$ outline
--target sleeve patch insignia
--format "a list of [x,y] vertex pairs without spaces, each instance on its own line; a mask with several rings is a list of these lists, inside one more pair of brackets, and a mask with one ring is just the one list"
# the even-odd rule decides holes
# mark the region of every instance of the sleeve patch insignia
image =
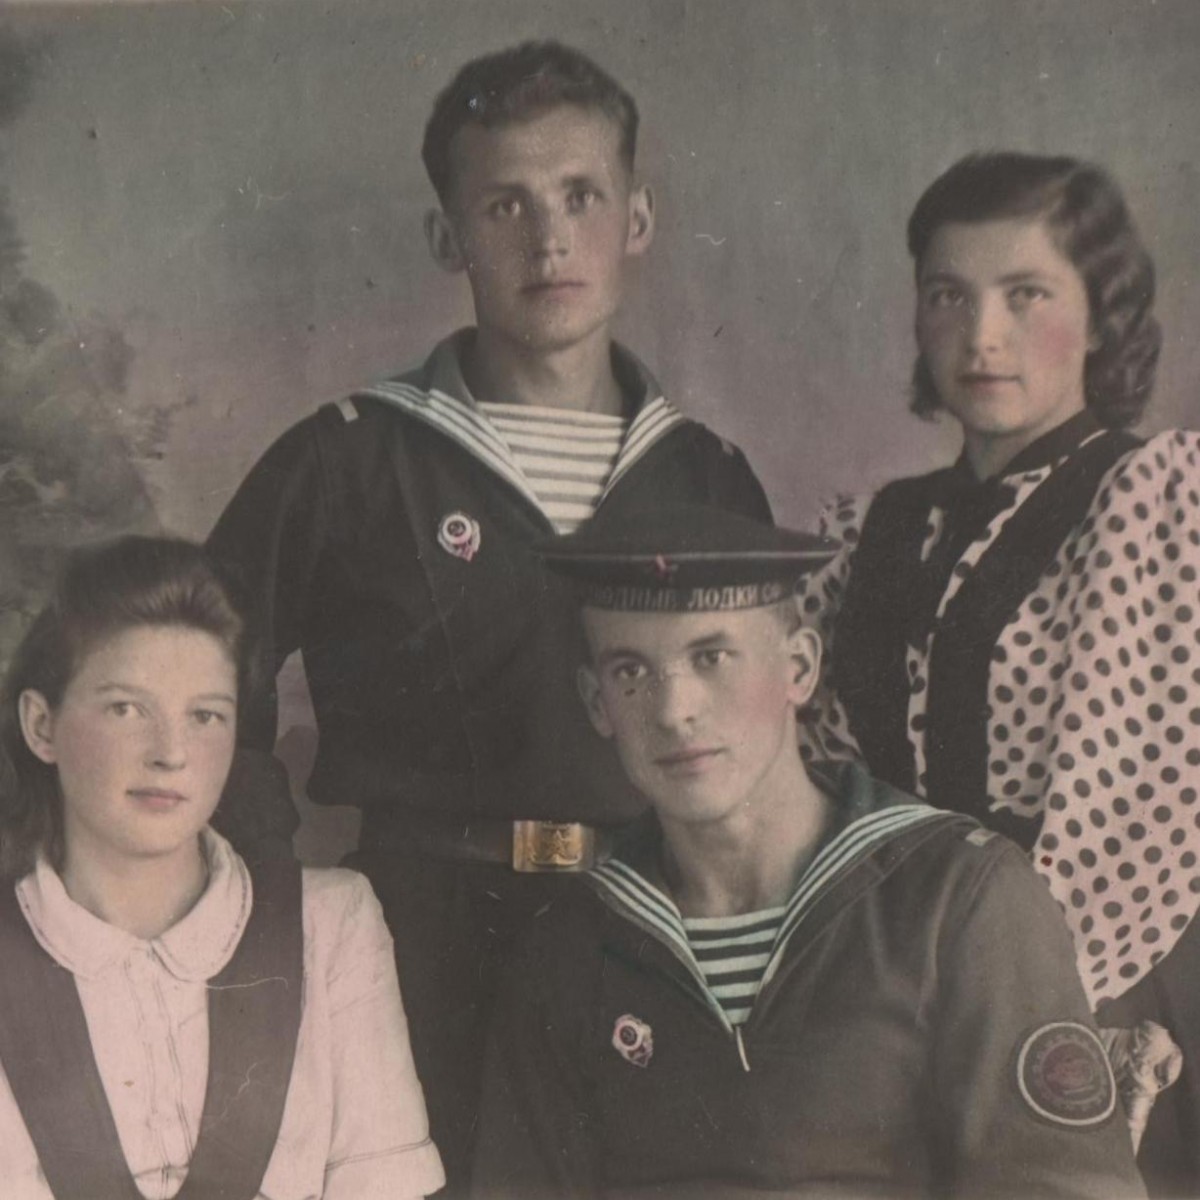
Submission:
[[1077,1128],[1094,1127],[1106,1121],[1113,1112],[1116,1104],[1116,1088],[1108,1058],[1097,1034],[1083,1024],[1071,1021],[1047,1023],[1032,1032],[1021,1045],[1016,1066],[1018,1088],[1028,1107],[1037,1115],[1056,1124]]
[[651,1026],[629,1013],[618,1018],[613,1026],[612,1045],[624,1059],[635,1066],[645,1068],[653,1055],[653,1042]]

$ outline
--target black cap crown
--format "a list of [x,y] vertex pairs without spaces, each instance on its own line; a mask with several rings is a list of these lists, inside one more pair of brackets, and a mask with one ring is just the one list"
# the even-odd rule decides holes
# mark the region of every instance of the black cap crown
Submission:
[[675,504],[640,510],[603,508],[575,533],[542,542],[533,548],[549,568],[581,585],[583,605],[614,610],[652,612],[692,612],[736,610],[773,604],[791,594],[799,577],[833,558],[840,544],[815,535],[785,529],[726,510],[699,504]]

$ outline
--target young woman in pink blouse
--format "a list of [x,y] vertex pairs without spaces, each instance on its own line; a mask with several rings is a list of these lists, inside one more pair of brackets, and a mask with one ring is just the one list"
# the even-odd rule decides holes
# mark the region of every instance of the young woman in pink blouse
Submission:
[[444,1180],[411,1056],[389,934],[368,883],[350,871],[301,869],[291,861],[248,864],[208,824],[221,795],[234,751],[238,696],[247,659],[243,622],[200,548],[179,540],[131,538],[75,556],[15,656],[0,699],[0,957],[0,1173],[6,1197],[28,1200],[216,1200],[359,1200],[425,1196]]

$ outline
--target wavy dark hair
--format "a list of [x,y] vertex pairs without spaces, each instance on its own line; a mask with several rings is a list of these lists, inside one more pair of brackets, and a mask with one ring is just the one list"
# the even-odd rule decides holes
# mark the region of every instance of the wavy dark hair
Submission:
[[[1113,429],[1137,423],[1152,394],[1162,334],[1154,315],[1155,275],[1153,262],[1137,233],[1120,190],[1110,175],[1099,166],[1068,157],[1001,152],[966,156],[951,167],[922,194],[908,221],[907,240],[919,280],[923,259],[937,230],[948,223],[972,223],[1015,218],[1042,218],[1057,248],[1076,268],[1087,290],[1092,333],[1099,345],[1088,353],[1084,368],[1085,401],[1102,425]],[[935,386],[923,357],[918,356],[912,379],[912,409],[926,417],[941,407]]]
[[42,851],[59,870],[64,856],[62,803],[56,770],[36,757],[25,742],[19,719],[19,696],[29,688],[40,692],[55,709],[84,658],[104,640],[136,627],[182,627],[209,633],[224,646],[236,668],[240,691],[246,691],[251,660],[245,626],[230,582],[221,576],[199,545],[180,539],[131,536],[71,554],[47,605],[37,617],[16,650],[0,692],[0,878],[11,881],[30,871]]
[[558,105],[571,104],[601,112],[615,122],[620,134],[620,155],[627,170],[632,172],[636,151],[639,117],[633,97],[611,76],[583,53],[553,40],[531,41],[467,62],[437,98],[424,133],[422,156],[429,177],[444,207],[454,191],[449,148],[455,134],[469,123],[491,129],[519,121]]

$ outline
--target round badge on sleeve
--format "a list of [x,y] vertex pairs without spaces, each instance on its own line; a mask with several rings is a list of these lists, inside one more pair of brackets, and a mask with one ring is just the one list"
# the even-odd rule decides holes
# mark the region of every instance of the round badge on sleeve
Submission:
[[1098,1035],[1085,1025],[1072,1021],[1047,1023],[1033,1031],[1022,1044],[1017,1061],[1017,1082],[1023,1098],[1032,1111],[1046,1120],[1069,1127],[1086,1128],[1101,1124],[1112,1115],[1116,1102],[1116,1088],[1109,1061]]
[[448,514],[441,519],[437,534],[437,539],[440,546],[453,556],[458,557],[469,563],[478,551],[481,543],[481,531],[478,521],[460,510]]

